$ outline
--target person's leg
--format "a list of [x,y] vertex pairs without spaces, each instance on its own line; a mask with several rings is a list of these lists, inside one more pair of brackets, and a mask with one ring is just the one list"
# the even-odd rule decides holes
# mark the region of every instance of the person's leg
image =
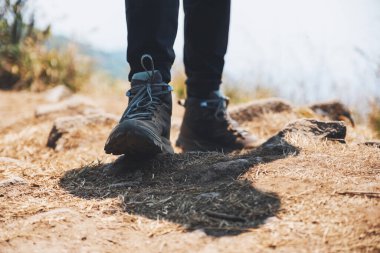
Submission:
[[130,158],[141,159],[148,159],[159,153],[174,153],[170,141],[170,134],[172,107],[171,86],[167,84],[170,82],[170,70],[174,60],[173,45],[177,32],[179,0],[125,0],[128,34],[128,44],[127,57],[131,70],[129,76],[131,83],[131,88],[127,93],[129,100],[128,106],[123,114],[119,123],[112,131],[107,140],[104,148],[107,153],[117,155],[123,154]]
[[227,49],[230,17],[230,0],[184,0],[185,22],[184,33],[185,31],[184,59],[185,69],[187,76],[187,90],[189,96],[204,97],[214,90],[218,90],[221,83],[222,74],[224,66],[224,58]]
[[219,90],[224,64],[224,57],[227,49],[230,17],[230,0],[184,0],[185,18],[185,37],[184,58],[185,68],[187,76],[187,93],[188,97],[185,103],[185,113],[176,145],[186,151],[210,151],[217,150],[226,152],[255,146],[257,139],[246,131],[242,130],[237,123],[230,118],[227,112],[228,99]]
[[148,54],[153,57],[156,69],[160,71],[163,77],[163,82],[170,83],[170,70],[175,58],[173,47],[177,32],[179,4],[179,0],[125,0],[128,37],[127,60],[130,66],[129,80],[131,80],[133,75],[138,72],[144,71],[141,65],[140,60],[142,55]]

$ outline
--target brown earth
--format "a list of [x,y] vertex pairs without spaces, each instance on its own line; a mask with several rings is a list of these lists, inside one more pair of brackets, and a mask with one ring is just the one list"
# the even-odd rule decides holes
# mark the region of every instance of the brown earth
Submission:
[[[43,94],[23,92],[0,92],[0,252],[272,252],[380,252],[380,149],[375,146],[367,146],[359,144],[373,139],[373,134],[365,125],[347,126],[346,144],[286,130],[281,133],[285,135],[255,149],[231,154],[193,152],[173,155],[163,155],[149,161],[134,161],[124,157],[117,158],[103,153],[103,144],[114,123],[108,120],[90,123],[66,133],[59,150],[47,147],[47,141],[55,120],[62,116],[86,115],[83,107],[69,108],[39,117],[35,117],[35,109],[46,102]],[[289,122],[305,115],[304,109],[274,111],[262,110],[247,121],[247,113],[240,121],[264,141],[277,133]],[[107,93],[100,96],[96,94],[86,94],[95,105],[109,113],[121,114],[127,101],[122,97]],[[177,137],[183,109],[177,105],[174,109],[172,141]]]

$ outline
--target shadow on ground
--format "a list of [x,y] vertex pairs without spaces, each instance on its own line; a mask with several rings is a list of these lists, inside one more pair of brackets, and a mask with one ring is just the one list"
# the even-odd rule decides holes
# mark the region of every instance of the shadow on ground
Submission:
[[75,196],[87,199],[99,199],[121,197],[122,207],[127,213],[141,215],[154,220],[159,218],[180,224],[188,230],[202,229],[209,235],[214,236],[237,235],[251,228],[258,228],[268,217],[275,216],[281,205],[279,198],[275,193],[261,191],[253,187],[251,182],[239,177],[245,172],[259,163],[266,163],[292,155],[298,154],[299,150],[282,139],[276,137],[258,148],[243,155],[226,155],[219,153],[187,153],[171,155],[161,155],[152,160],[140,162],[129,161],[123,156],[118,158],[114,163],[106,164],[94,164],[66,172],[60,181],[60,186]]

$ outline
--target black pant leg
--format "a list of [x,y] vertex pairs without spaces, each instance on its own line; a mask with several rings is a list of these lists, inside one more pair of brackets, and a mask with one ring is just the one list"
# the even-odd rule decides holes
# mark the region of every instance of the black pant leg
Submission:
[[170,70],[175,58],[173,47],[177,32],[178,22],[179,0],[125,0],[128,38],[127,60],[130,66],[129,79],[131,79],[134,73],[144,71],[140,63],[140,59],[143,54],[149,54],[153,57],[156,69],[160,71],[165,82],[169,83],[171,78],[170,74]]
[[184,61],[187,78],[186,82],[188,91],[188,95],[198,94],[207,94],[211,91],[219,89],[221,82],[224,65],[224,57],[226,53],[228,42],[229,27],[230,19],[230,12],[231,0],[184,0],[185,22],[185,29]]

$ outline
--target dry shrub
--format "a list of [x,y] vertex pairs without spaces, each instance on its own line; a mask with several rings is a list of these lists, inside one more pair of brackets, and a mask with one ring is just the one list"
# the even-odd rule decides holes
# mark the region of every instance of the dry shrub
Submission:
[[173,86],[174,90],[175,93],[178,99],[184,99],[186,96],[186,87],[185,83],[186,79],[186,76],[183,70],[182,70],[176,69],[178,70],[174,70],[174,74],[172,79],[173,79],[170,84]]
[[256,86],[251,89],[241,87],[239,84],[231,84],[227,83],[222,85],[222,88],[226,96],[230,98],[231,103],[236,104],[249,102],[255,99],[261,99],[275,97],[275,92],[271,89],[260,86]]
[[76,46],[70,46],[60,50],[49,50],[42,49],[41,54],[37,57],[36,62],[38,66],[35,70],[35,81],[31,84],[31,88],[39,90],[44,89],[49,86],[54,86],[59,84],[63,84],[74,91],[80,90],[89,79],[92,71],[92,60],[88,57],[78,54]]
[[377,99],[371,103],[371,110],[368,116],[370,126],[376,133],[378,138],[380,138],[380,99]]
[[[70,47],[60,50],[49,50],[45,45],[46,40],[50,37],[50,25],[43,30],[34,28],[35,21],[33,12],[28,16],[29,11],[27,7],[28,0],[7,0],[1,4],[0,21],[0,89],[14,89],[18,90],[22,89],[43,90],[51,86],[63,84],[74,90],[79,90],[91,75],[92,65],[90,60],[78,54],[74,47]],[[30,19],[27,23],[26,19]]]

